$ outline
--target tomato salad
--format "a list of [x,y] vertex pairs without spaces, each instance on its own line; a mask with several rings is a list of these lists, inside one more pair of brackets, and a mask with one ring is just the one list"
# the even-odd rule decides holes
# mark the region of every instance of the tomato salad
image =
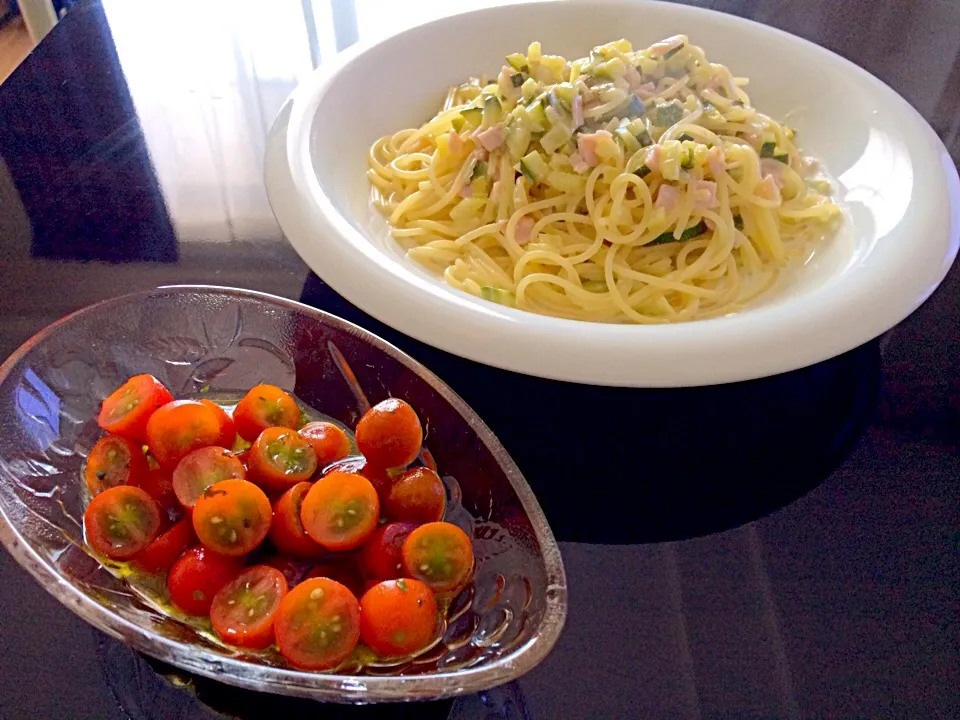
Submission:
[[427,648],[440,628],[438,603],[468,585],[475,561],[471,540],[458,526],[445,522],[446,491],[436,471],[414,464],[420,455],[423,433],[416,411],[403,400],[390,398],[369,409],[356,424],[355,440],[362,455],[353,455],[349,434],[332,422],[308,421],[292,395],[268,383],[252,387],[230,412],[208,399],[177,399],[152,375],[136,375],[127,380],[104,400],[97,421],[105,433],[90,451],[82,475],[91,498],[84,515],[85,539],[91,549],[111,559],[128,562],[141,573],[163,575],[170,603],[185,615],[209,617],[211,627],[223,642],[252,650],[275,646],[292,665],[305,669],[334,669],[350,657],[361,642],[382,658],[409,656]]

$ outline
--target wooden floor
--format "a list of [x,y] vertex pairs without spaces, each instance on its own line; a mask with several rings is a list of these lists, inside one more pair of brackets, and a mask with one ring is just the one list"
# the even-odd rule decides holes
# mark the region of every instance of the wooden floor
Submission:
[[6,79],[27,55],[32,50],[33,45],[21,18],[17,17],[0,25],[0,84]]

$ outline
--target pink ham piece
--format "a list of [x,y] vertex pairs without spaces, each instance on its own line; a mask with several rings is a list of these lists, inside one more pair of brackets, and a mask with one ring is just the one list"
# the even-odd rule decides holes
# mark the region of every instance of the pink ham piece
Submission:
[[680,191],[675,187],[670,185],[664,184],[659,187],[655,203],[655,207],[669,211],[673,210],[679,202],[680,198]]
[[657,173],[660,169],[660,159],[661,149],[659,145],[655,145],[649,148],[644,164],[652,171]]
[[463,186],[459,192],[460,197],[464,198],[468,198],[472,197],[472,186],[468,184]]
[[757,195],[766,199],[774,201],[778,203],[781,202],[781,197],[780,188],[772,175],[766,175],[763,179],[757,186]]
[[590,166],[582,157],[579,152],[574,152],[569,158],[571,165],[575,172],[582,173],[589,170]]
[[504,97],[513,100],[519,98],[522,93],[519,87],[513,85],[512,78],[518,71],[510,66],[504,65],[498,77],[498,87]]
[[769,158],[760,158],[761,175],[763,178],[772,177],[778,189],[782,189],[784,182],[783,174],[787,166],[777,160]]
[[647,99],[656,95],[656,86],[651,82],[647,82],[634,89],[635,94],[642,99]]
[[533,219],[527,216],[523,216],[518,222],[516,229],[515,236],[517,244],[522,246],[528,243],[531,237],[531,233],[535,223]]
[[476,138],[489,153],[498,148],[503,144],[505,137],[504,127],[502,123],[497,124],[479,132],[475,136]]
[[693,208],[698,210],[709,209],[719,206],[719,202],[716,196],[717,185],[715,181],[698,180],[693,183],[692,189],[693,197]]
[[455,130],[450,130],[448,134],[448,145],[451,153],[458,155],[462,152],[464,144],[459,134]]
[[612,136],[607,130],[599,130],[594,133],[578,135],[578,150],[581,157],[588,165],[593,166],[597,164],[599,160],[596,154],[596,146],[599,139],[604,137],[608,139],[612,140]]
[[718,177],[725,172],[726,167],[725,160],[725,156],[722,150],[719,146],[715,145],[706,153],[706,157],[708,165],[713,173],[714,177]]
[[572,104],[572,113],[573,129],[575,130],[584,124],[583,105],[583,99],[581,95],[577,94],[574,98]]

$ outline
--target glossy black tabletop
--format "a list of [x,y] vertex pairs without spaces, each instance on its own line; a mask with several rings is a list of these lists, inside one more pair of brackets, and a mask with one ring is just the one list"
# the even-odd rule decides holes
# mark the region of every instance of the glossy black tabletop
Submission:
[[[960,274],[956,266],[930,300],[892,332],[839,358],[786,375],[717,387],[652,391],[589,387],[536,379],[474,364],[406,338],[347,303],[309,271],[280,233],[265,197],[261,167],[266,133],[284,98],[299,82],[345,46],[477,1],[273,0],[269,2],[81,0],[0,88],[0,358],[56,318],[97,300],[162,284],[201,283],[245,287],[298,299],[356,322],[403,348],[449,383],[490,424],[532,485],[561,544],[571,593],[565,633],[548,660],[516,683],[452,702],[348,709],[249,693],[188,675],[144,657],[84,624],[0,551],[0,719],[389,718],[529,718],[533,720],[878,718],[956,719],[960,714]],[[922,113],[960,161],[960,4],[951,0],[718,0],[694,3],[741,15],[802,35],[856,62],[892,86]]]

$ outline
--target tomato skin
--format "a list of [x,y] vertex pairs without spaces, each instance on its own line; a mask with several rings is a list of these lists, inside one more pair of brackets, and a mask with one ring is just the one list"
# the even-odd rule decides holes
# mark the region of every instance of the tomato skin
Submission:
[[278,649],[289,662],[302,669],[317,670],[334,668],[341,663],[352,653],[359,639],[360,603],[346,587],[328,578],[312,578],[305,581],[290,591],[282,601],[275,620],[274,627]]
[[215,594],[225,585],[232,580],[242,571],[243,565],[240,559],[217,554],[204,547],[194,547],[185,551],[173,565],[167,577],[167,586],[171,602],[183,612],[190,615],[208,615]]
[[379,526],[360,550],[362,566],[367,575],[378,580],[387,580],[399,578],[403,574],[402,559],[402,545],[406,538],[418,525],[407,522],[394,522]]
[[195,540],[192,524],[190,518],[183,518],[157,537],[153,541],[131,558],[131,562],[141,570],[151,573],[158,573],[168,571],[174,563]]
[[206,398],[203,398],[198,401],[211,409],[217,417],[220,425],[220,434],[215,444],[224,448],[231,449],[234,445],[237,435],[234,422],[232,416],[228,413],[221,406]]
[[406,471],[396,478],[389,492],[383,510],[387,518],[421,524],[442,520],[446,506],[446,491],[442,481],[435,471],[423,467],[416,467]]
[[301,507],[301,520],[306,533],[315,541],[329,550],[336,551],[350,550],[360,546],[373,532],[379,520],[379,498],[372,484],[361,475],[336,472],[322,477],[313,484],[303,500]]
[[253,442],[264,429],[276,426],[295,429],[299,426],[300,418],[299,407],[290,395],[278,387],[267,384],[259,384],[250,389],[233,410],[233,418],[237,433],[247,441]]
[[220,423],[214,411],[200,402],[192,400],[181,400],[168,403],[155,411],[149,418],[146,429],[147,443],[151,452],[161,467],[174,468],[179,461],[194,450],[215,444],[220,436]]
[[230,479],[245,479],[246,473],[242,463],[231,452],[220,446],[209,446],[192,451],[178,463],[172,474],[173,489],[180,504],[187,508],[193,507],[206,488],[223,480]]
[[146,458],[139,444],[128,438],[112,435],[105,435],[96,442],[88,454],[84,467],[84,478],[91,495],[95,495],[111,487],[122,485],[138,486],[144,479],[149,469]]
[[390,398],[375,405],[362,416],[356,427],[356,440],[359,450],[370,463],[376,466],[387,468],[403,467],[410,464],[419,454],[422,442],[422,428],[418,417],[412,407],[404,401],[396,398]]
[[474,566],[474,555],[471,541],[464,531],[452,523],[442,522],[434,522],[419,526],[408,535],[402,546],[402,557],[405,574],[423,582],[435,592],[440,593],[452,592],[465,586],[472,575]]
[[303,499],[311,487],[310,482],[300,482],[288,489],[273,505],[273,518],[268,536],[279,551],[298,557],[315,558],[325,553],[325,549],[308,536],[304,529],[300,515]]
[[172,474],[169,470],[161,468],[151,468],[140,484],[141,488],[154,499],[161,511],[162,519],[165,519],[164,524],[170,524],[179,520],[183,515],[184,510],[177,499],[172,482]]
[[254,484],[242,479],[227,479],[207,488],[197,501],[193,509],[192,521],[195,533],[203,545],[220,554],[234,556],[244,555],[258,546],[267,535],[272,520],[272,509],[265,493]]
[[362,596],[365,588],[365,581],[358,567],[357,559],[353,553],[343,553],[331,556],[314,564],[309,570],[304,579],[308,579],[320,577],[331,579],[343,585],[358,598]]
[[262,560],[262,564],[272,567],[280,571],[284,576],[287,581],[289,587],[293,587],[303,580],[311,566],[312,561],[305,559],[282,554],[274,554],[268,556]]
[[388,657],[409,655],[425,648],[435,636],[437,630],[438,608],[432,591],[423,583],[416,579],[405,579],[383,581],[367,590],[361,599],[360,633],[362,641],[380,655]]
[[270,490],[282,492],[296,484],[310,479],[317,469],[317,459],[312,445],[295,431],[284,427],[270,427],[260,433],[250,449],[248,457],[248,469],[251,480]]
[[307,423],[297,433],[311,444],[316,454],[318,467],[322,468],[345,457],[350,453],[351,447],[350,442],[345,432],[338,426],[328,422],[317,421]]
[[325,469],[324,476],[336,472],[357,473],[369,480],[374,487],[380,500],[381,506],[385,503],[394,480],[389,471],[373,465],[361,456],[351,456],[334,463]]
[[92,499],[85,510],[83,522],[87,544],[96,551],[113,559],[127,559],[144,549],[158,534],[160,527],[160,512],[152,498],[140,488],[124,485],[120,485],[101,492]]
[[214,597],[210,609],[210,618],[213,629],[222,640],[238,646],[259,649],[269,646],[274,640],[274,620],[281,601],[288,591],[288,584],[283,574],[274,568],[264,565],[258,565],[247,569],[220,589]]
[[142,445],[146,440],[146,426],[149,418],[156,409],[173,400],[173,396],[162,383],[150,374],[139,374],[129,378],[105,398],[101,405],[97,420],[98,425],[107,432],[131,439]]

